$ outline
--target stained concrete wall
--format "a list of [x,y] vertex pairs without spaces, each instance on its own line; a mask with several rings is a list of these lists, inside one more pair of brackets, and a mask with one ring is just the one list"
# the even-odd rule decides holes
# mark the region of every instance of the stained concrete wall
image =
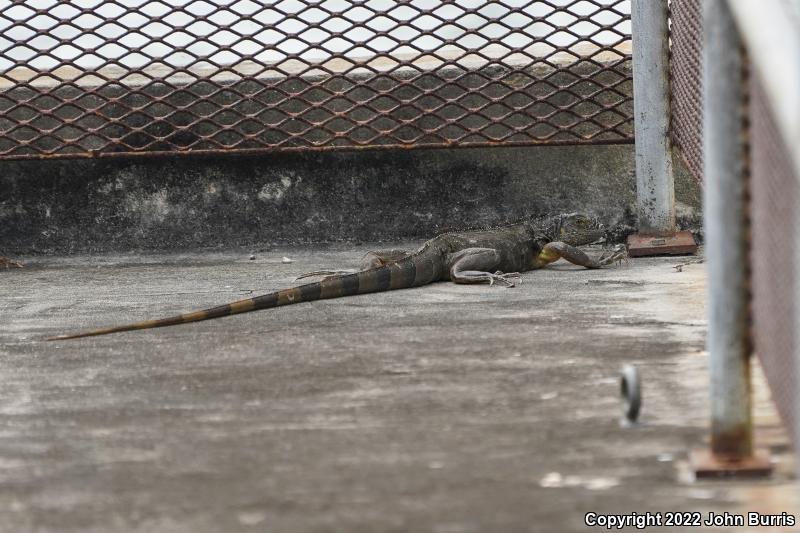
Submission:
[[[635,194],[633,145],[318,153],[244,156],[4,162],[0,164],[0,255],[140,250],[171,250],[217,247],[266,247],[280,243],[385,241],[428,237],[442,230],[498,224],[529,216],[579,210],[598,216],[612,227],[616,239],[633,230]],[[677,194],[683,227],[697,225],[698,187],[688,174],[679,173]]]

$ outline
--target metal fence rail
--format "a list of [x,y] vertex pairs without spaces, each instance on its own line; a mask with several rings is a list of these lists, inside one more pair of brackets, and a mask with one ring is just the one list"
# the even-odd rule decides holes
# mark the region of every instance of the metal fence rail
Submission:
[[633,126],[630,63],[630,0],[508,0],[464,2],[417,0],[322,1],[272,0],[113,0],[76,3],[54,0],[27,0],[0,11],[0,158],[84,157],[144,153],[178,153],[511,144],[631,143]]

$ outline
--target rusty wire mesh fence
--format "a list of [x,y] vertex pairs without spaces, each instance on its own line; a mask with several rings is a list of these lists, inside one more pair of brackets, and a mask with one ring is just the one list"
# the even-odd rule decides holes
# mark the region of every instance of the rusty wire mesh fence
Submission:
[[[771,107],[760,85],[757,66],[751,66],[751,75],[747,77],[748,111],[747,144],[749,148],[750,203],[751,251],[752,331],[755,351],[764,370],[773,398],[782,418],[794,435],[798,434],[796,426],[800,420],[795,399],[799,396],[795,355],[800,351],[799,339],[794,327],[796,314],[800,311],[794,297],[796,283],[795,247],[798,240],[798,229],[788,221],[794,220],[794,212],[800,205],[800,177],[794,175],[788,149],[777,128]],[[702,20],[700,0],[671,0],[671,139],[680,156],[695,176],[702,180],[703,169],[702,86]]]
[[795,250],[800,234],[796,225],[789,222],[796,219],[794,214],[800,204],[800,176],[795,176],[787,147],[777,127],[769,104],[756,76],[751,77],[750,131],[749,137],[751,149],[752,291],[753,326],[755,349],[770,385],[772,394],[782,418],[796,436],[800,417],[795,399],[798,398],[798,370],[795,354],[800,353],[795,327],[799,304],[794,300],[796,280]]
[[702,179],[702,73],[702,14],[699,0],[670,0],[670,77],[671,121],[670,134],[673,147],[691,172],[698,180]]
[[418,0],[89,0],[79,3],[54,0],[25,0],[0,10],[0,159],[147,154],[389,147],[632,142],[630,0],[484,0],[465,2]]

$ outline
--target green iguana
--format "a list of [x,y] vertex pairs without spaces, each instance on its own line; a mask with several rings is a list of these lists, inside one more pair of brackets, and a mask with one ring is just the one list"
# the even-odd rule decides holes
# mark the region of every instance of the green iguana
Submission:
[[281,290],[219,306],[166,318],[53,337],[47,340],[60,340],[176,325],[297,303],[398,289],[416,287],[439,281],[451,281],[464,284],[485,283],[513,286],[520,272],[541,268],[561,258],[587,268],[599,268],[625,258],[624,248],[617,248],[597,259],[591,258],[576,247],[594,242],[603,235],[603,226],[593,218],[574,213],[549,218],[540,223],[530,222],[484,230],[444,233],[428,241],[414,253],[397,250],[369,253],[362,259],[361,270],[351,273],[323,271],[305,275],[331,274],[319,281]]

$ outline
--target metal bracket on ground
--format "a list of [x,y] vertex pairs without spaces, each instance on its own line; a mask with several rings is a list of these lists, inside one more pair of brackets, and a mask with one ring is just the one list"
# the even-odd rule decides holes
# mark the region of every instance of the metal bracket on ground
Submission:
[[691,232],[687,231],[681,231],[668,235],[662,236],[658,235],[634,234],[629,236],[627,240],[629,256],[634,257],[661,255],[678,255],[695,254],[697,250],[697,245]]
[[711,449],[693,449],[689,455],[690,466],[697,479],[744,478],[762,478],[771,476],[773,469],[768,450],[764,449],[755,450],[751,455],[742,457],[738,456],[729,456],[714,454]]

